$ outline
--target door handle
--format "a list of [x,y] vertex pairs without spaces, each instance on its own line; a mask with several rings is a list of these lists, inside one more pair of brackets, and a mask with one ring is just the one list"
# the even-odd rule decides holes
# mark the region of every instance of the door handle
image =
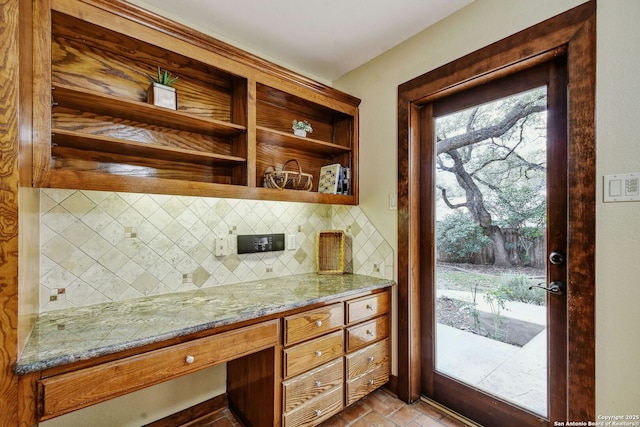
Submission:
[[534,288],[539,288],[545,290],[550,293],[558,295],[566,295],[566,286],[563,282],[557,281],[552,281],[547,288],[543,282],[539,284],[530,286],[529,289],[530,290]]

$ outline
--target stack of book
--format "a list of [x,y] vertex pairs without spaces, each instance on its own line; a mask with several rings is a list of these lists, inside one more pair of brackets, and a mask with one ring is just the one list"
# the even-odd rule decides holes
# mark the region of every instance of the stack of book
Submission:
[[339,194],[346,195],[350,194],[350,168],[337,164],[322,166],[320,173],[318,189],[318,193],[335,194]]

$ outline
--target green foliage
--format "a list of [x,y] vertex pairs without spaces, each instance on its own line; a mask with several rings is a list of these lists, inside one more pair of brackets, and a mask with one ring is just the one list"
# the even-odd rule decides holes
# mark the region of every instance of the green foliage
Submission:
[[312,127],[307,121],[303,120],[299,121],[294,119],[292,122],[292,129],[297,130],[302,130],[310,133],[314,132]]
[[505,274],[500,277],[501,284],[499,289],[500,291],[508,294],[508,300],[517,301],[531,304],[544,305],[546,300],[546,293],[536,289],[530,290],[529,287],[534,284],[534,281],[525,275],[521,274]]
[[438,247],[454,258],[456,262],[464,262],[469,260],[470,256],[491,244],[491,239],[483,234],[482,228],[476,223],[473,220],[469,214],[461,211],[454,211],[437,224],[436,233],[436,242]]
[[173,86],[179,77],[173,75],[167,70],[162,71],[159,65],[157,71],[157,76],[154,76],[147,74],[147,76],[152,83],[156,83],[171,87]]

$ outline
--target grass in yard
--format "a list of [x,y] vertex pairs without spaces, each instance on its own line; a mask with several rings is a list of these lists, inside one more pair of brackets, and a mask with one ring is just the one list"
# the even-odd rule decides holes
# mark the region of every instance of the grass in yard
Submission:
[[483,293],[494,291],[504,295],[504,299],[540,305],[545,304],[546,294],[538,289],[528,290],[529,286],[544,281],[544,270],[527,268],[498,268],[491,266],[460,264],[438,263],[436,274],[436,281],[437,289],[442,289]]
[[478,289],[496,289],[499,287],[500,283],[499,277],[480,273],[457,271],[445,268],[438,268],[436,272],[437,289],[443,289],[469,291],[474,285],[478,285]]

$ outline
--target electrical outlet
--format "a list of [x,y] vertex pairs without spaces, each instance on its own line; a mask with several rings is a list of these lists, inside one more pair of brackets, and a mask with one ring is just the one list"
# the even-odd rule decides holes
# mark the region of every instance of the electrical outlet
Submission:
[[224,237],[219,237],[215,239],[214,255],[217,257],[220,257],[228,255],[228,240],[227,236],[222,236]]

